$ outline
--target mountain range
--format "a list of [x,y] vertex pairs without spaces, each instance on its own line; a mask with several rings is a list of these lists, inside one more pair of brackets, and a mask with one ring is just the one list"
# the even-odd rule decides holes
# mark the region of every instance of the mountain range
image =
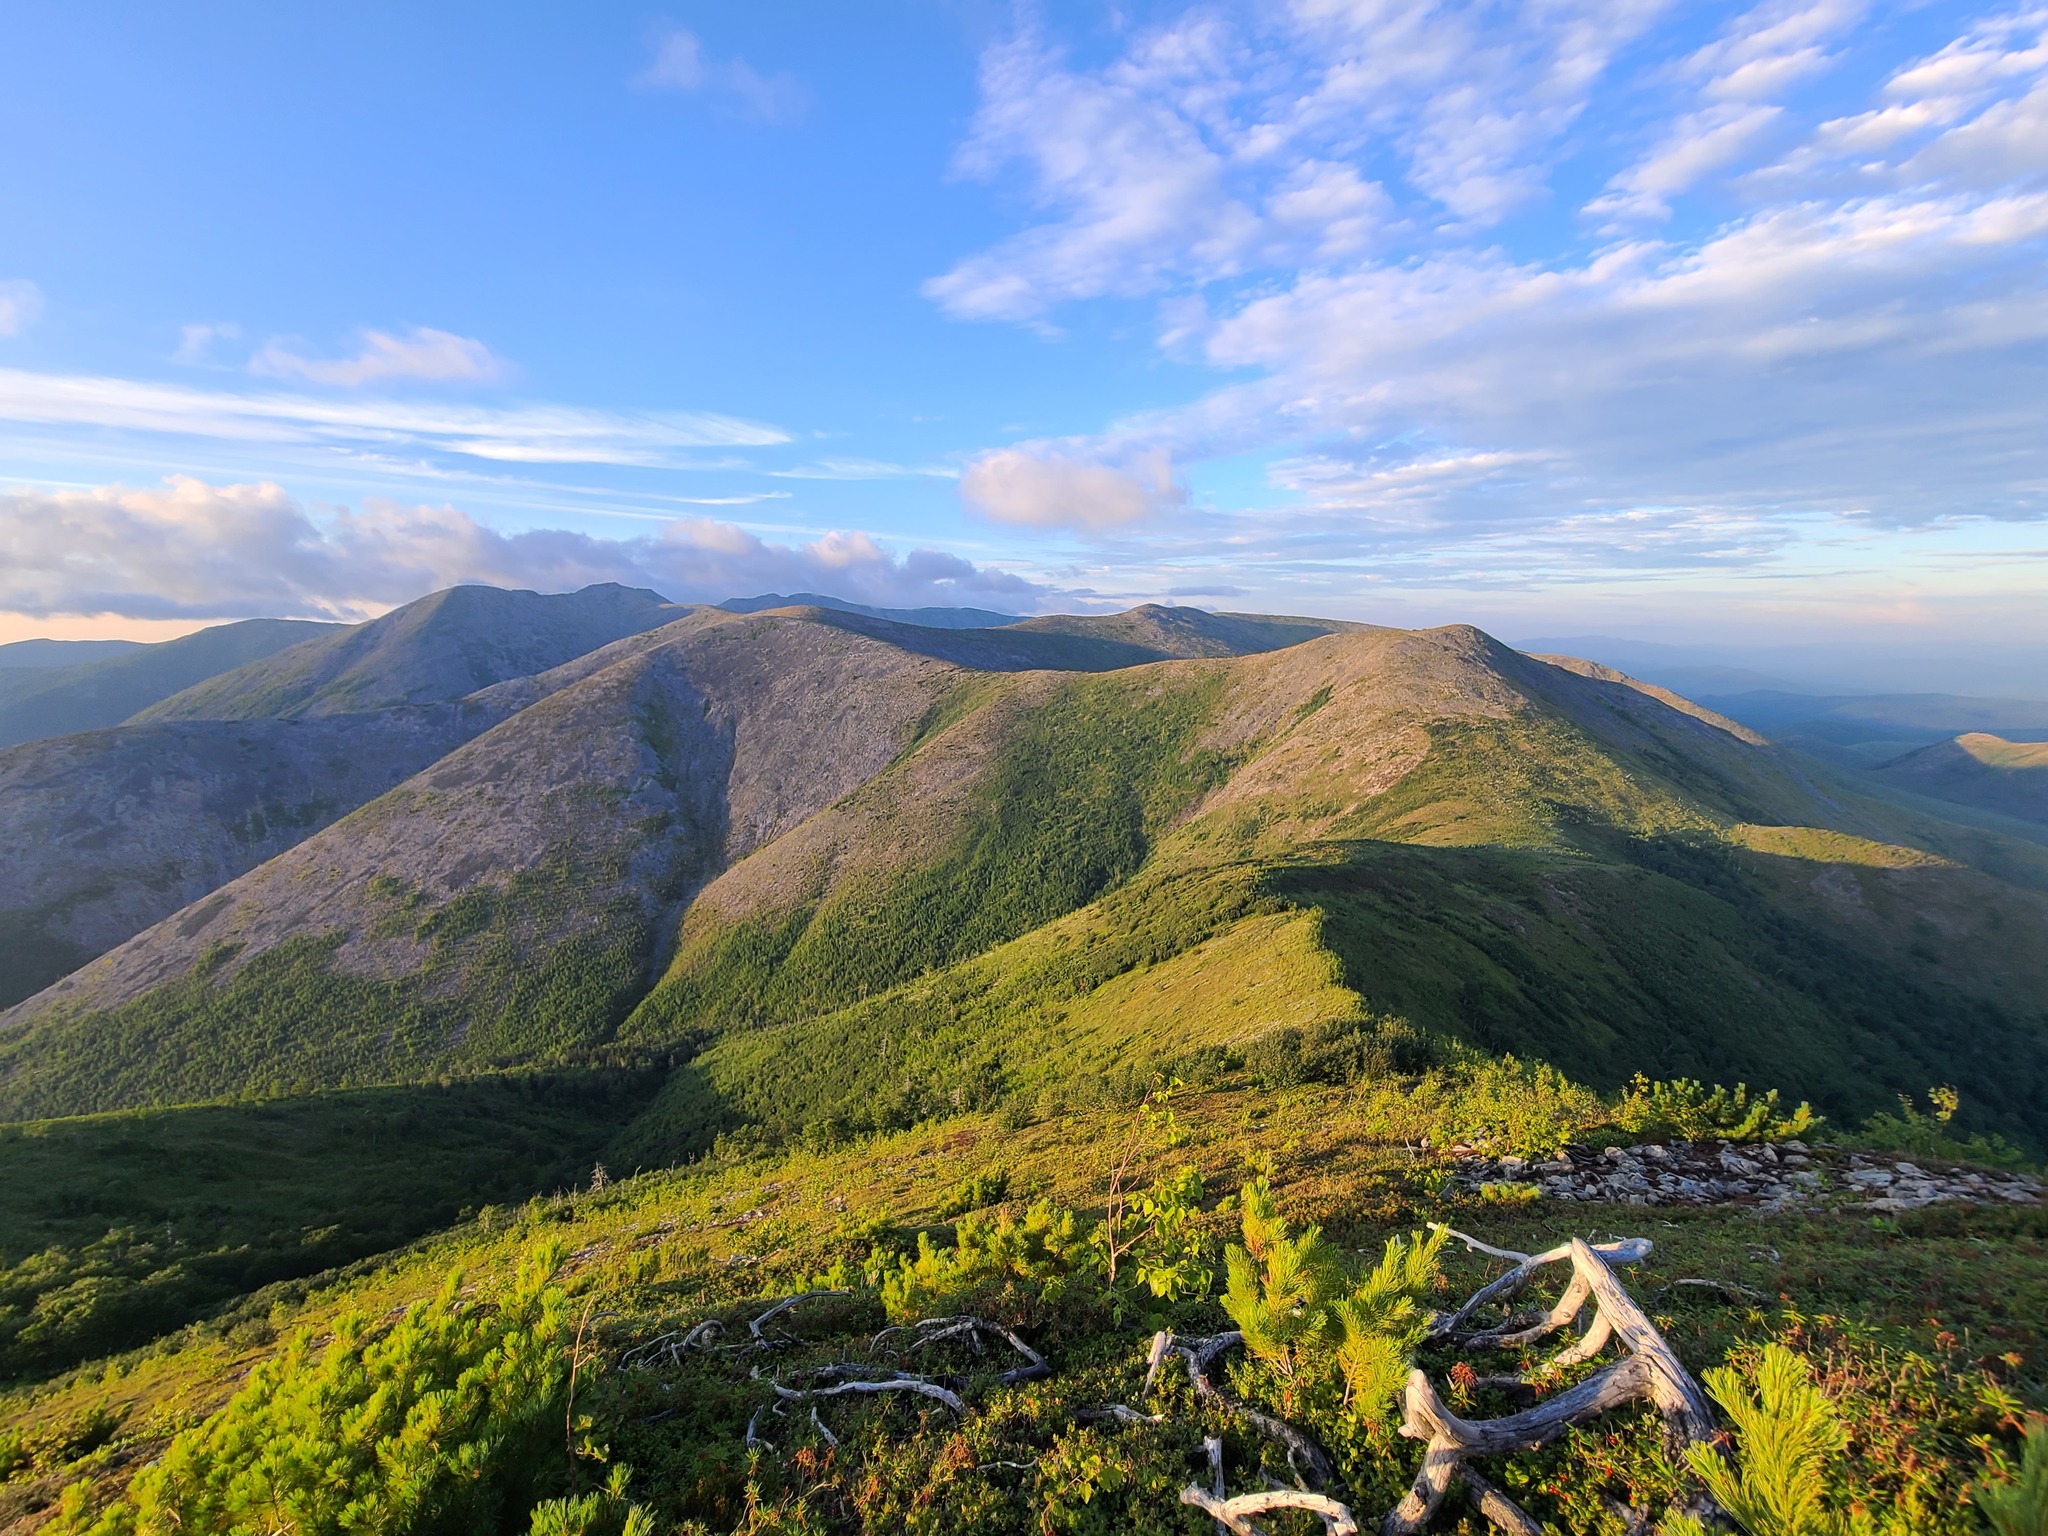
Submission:
[[[1675,694],[1582,659],[1526,655],[1465,626],[1421,631],[1165,608],[943,628],[835,606],[679,608],[650,593],[605,586],[556,597],[458,587],[362,625],[323,631],[147,703],[123,724],[0,753],[11,1007],[0,1019],[0,1117],[20,1119],[578,1064],[632,1064],[667,1076],[617,1148],[643,1163],[693,1156],[723,1132],[787,1137],[817,1122],[885,1127],[999,1102],[1067,1096],[1296,1030],[1351,1030],[1387,1049],[1513,1051],[1606,1086],[1640,1070],[1774,1083],[1853,1115],[1940,1080],[1959,1083],[1977,1123],[2035,1145],[2048,1139],[2048,859],[2024,794],[1966,813],[1951,768],[1832,766]],[[1975,747],[1967,761],[2030,784],[2036,763]]]

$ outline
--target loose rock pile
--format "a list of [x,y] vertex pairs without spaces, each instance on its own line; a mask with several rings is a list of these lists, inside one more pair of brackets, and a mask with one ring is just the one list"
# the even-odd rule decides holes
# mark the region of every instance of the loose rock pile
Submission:
[[1811,1148],[1801,1141],[1743,1145],[1710,1142],[1651,1144],[1595,1152],[1575,1145],[1554,1160],[1532,1161],[1517,1157],[1488,1158],[1459,1148],[1455,1184],[1474,1191],[1485,1185],[1532,1185],[1548,1198],[1645,1206],[1743,1203],[1774,1211],[1817,1203],[1834,1196],[1876,1211],[1906,1211],[1945,1201],[2035,1203],[2043,1197],[2040,1180],[2013,1172],[1957,1168],[1933,1172],[1908,1161]]

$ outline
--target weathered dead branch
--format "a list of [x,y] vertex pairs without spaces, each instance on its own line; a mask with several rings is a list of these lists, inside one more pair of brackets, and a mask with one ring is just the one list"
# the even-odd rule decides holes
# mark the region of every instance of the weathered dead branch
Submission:
[[749,1328],[755,1347],[761,1349],[775,1348],[775,1341],[769,1340],[763,1332],[763,1326],[774,1318],[792,1309],[799,1303],[807,1300],[850,1296],[853,1292],[845,1289],[808,1291],[784,1298],[749,1323]]
[[[1431,1322],[1428,1336],[1433,1340],[1451,1339],[1463,1343],[1499,1343],[1504,1346],[1527,1341],[1501,1331],[1516,1326],[1524,1329],[1537,1324],[1535,1317],[1518,1317],[1496,1329],[1467,1334],[1462,1331],[1467,1320],[1483,1306],[1507,1301],[1519,1294],[1544,1266],[1572,1259],[1572,1244],[1564,1244],[1534,1256],[1496,1247],[1441,1223],[1430,1223],[1431,1228],[1444,1230],[1472,1250],[1515,1262],[1515,1267],[1481,1289],[1456,1311],[1440,1316]],[[1609,1264],[1635,1264],[1648,1256],[1653,1246],[1648,1239],[1628,1239],[1596,1246],[1595,1251]]]
[[1186,1341],[1169,1341],[1168,1349],[1186,1358],[1191,1383],[1199,1397],[1221,1406],[1263,1434],[1279,1442],[1288,1452],[1289,1463],[1313,1489],[1320,1490],[1332,1481],[1335,1473],[1326,1452],[1306,1433],[1283,1420],[1234,1399],[1220,1389],[1211,1378],[1212,1366],[1226,1351],[1243,1343],[1242,1332],[1236,1330]]
[[1026,1360],[1026,1364],[1001,1374],[998,1378],[999,1385],[1016,1385],[1028,1381],[1050,1377],[1053,1373],[1049,1363],[1011,1328],[976,1317],[964,1315],[959,1317],[927,1319],[913,1325],[920,1336],[910,1346],[913,1351],[935,1343],[965,1337],[978,1353],[981,1348],[980,1337],[985,1334],[1001,1338]]
[[781,1400],[802,1402],[852,1393],[871,1394],[902,1391],[926,1396],[940,1402],[956,1413],[964,1415],[967,1411],[966,1403],[950,1390],[923,1377],[896,1373],[887,1379],[875,1380],[859,1379],[840,1381],[833,1384],[803,1389],[786,1387],[779,1382],[770,1382],[774,1391]]
[[1283,1489],[1244,1494],[1228,1499],[1219,1498],[1191,1484],[1181,1492],[1181,1502],[1202,1509],[1212,1515],[1220,1526],[1238,1536],[1262,1536],[1252,1521],[1253,1517],[1278,1509],[1301,1509],[1318,1515],[1324,1522],[1327,1536],[1358,1536],[1359,1526],[1349,1507],[1335,1499],[1313,1492]]
[[1543,1536],[1543,1527],[1498,1489],[1467,1466],[1459,1468],[1459,1477],[1473,1505],[1492,1525],[1511,1536]]
[[[1590,1301],[1597,1313],[1585,1335],[1545,1367],[1588,1360],[1611,1339],[1630,1352],[1615,1364],[1531,1409],[1499,1419],[1476,1421],[1461,1420],[1445,1407],[1424,1371],[1410,1373],[1402,1435],[1428,1442],[1423,1465],[1408,1495],[1381,1523],[1382,1536],[1415,1536],[1435,1513],[1453,1481],[1467,1474],[1469,1460],[1537,1448],[1579,1423],[1630,1401],[1649,1400],[1661,1412],[1675,1445],[1702,1440],[1712,1435],[1712,1418],[1697,1384],[1611,1272],[1605,1251],[1629,1262],[1648,1253],[1648,1243],[1638,1240],[1597,1250],[1575,1238],[1561,1250],[1573,1265],[1573,1278],[1564,1296],[1540,1324],[1512,1334],[1492,1334],[1489,1343],[1526,1343],[1570,1324]],[[1525,1536],[1539,1527],[1482,1480],[1467,1483],[1482,1511],[1501,1530]],[[1546,1254],[1517,1266],[1516,1274],[1553,1261]],[[1472,1302],[1460,1314],[1470,1316]]]

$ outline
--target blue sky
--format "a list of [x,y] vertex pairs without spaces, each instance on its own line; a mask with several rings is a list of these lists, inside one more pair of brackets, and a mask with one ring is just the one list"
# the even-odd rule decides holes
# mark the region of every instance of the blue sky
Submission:
[[0,635],[158,633],[252,612],[361,616],[458,579],[548,587],[632,579],[687,599],[809,587],[874,601],[1071,610],[1162,600],[1420,623],[1469,618],[1510,635],[1622,632],[1662,639],[2048,659],[2048,10],[1807,0],[1751,7],[1570,0],[1523,6],[1367,3],[1097,7],[922,3],[629,6],[117,6],[79,1],[14,8],[0,86]]

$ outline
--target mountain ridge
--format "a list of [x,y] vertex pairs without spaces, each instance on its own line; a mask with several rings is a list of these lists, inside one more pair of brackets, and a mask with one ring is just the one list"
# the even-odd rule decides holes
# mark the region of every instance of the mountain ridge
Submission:
[[[1853,1048],[1884,1084],[1936,1069],[1920,1035],[1968,1065],[2039,1007],[2044,981],[2023,969],[1994,976],[1969,959],[1994,940],[1969,913],[1995,897],[2026,933],[2048,924],[2036,896],[1967,867],[1995,850],[2016,876],[2048,885],[2048,857],[1867,798],[1738,725],[1604,667],[1529,657],[1466,625],[1423,632],[1351,627],[1260,652],[1047,671],[1048,654],[1091,663],[1125,651],[1130,625],[945,631],[832,610],[694,611],[537,676],[485,688],[518,712],[367,806],[0,1017],[0,1098],[11,1112],[165,1101],[235,1081],[371,1081],[423,1070],[705,1055],[653,1111],[641,1145],[683,1155],[760,1094],[725,1069],[768,1026],[806,1062],[833,1058],[813,1032],[859,1016],[886,1041],[939,1005],[1008,1023],[962,1055],[993,1073],[981,1087],[953,1071],[875,1103],[976,1102],[1029,1087],[991,1043],[1059,1027],[1026,967],[1110,964],[1101,982],[1187,955],[1247,954],[1237,925],[1281,919],[1309,974],[1337,965],[1356,1007],[1491,1050],[1526,1050],[1611,1076],[1657,1039],[1700,1071],[1731,1061],[1753,1076],[1793,1061],[1855,1099],[1831,1061]],[[1954,960],[1903,957],[1894,934],[1903,890],[1959,913]],[[2008,1127],[2042,1066],[2024,1053],[1972,1091]],[[1761,987],[1763,1032],[1712,1012]],[[1248,1042],[1274,1022],[1251,1004],[1215,1027]],[[173,1058],[185,1064],[159,1081],[135,1063]]]

